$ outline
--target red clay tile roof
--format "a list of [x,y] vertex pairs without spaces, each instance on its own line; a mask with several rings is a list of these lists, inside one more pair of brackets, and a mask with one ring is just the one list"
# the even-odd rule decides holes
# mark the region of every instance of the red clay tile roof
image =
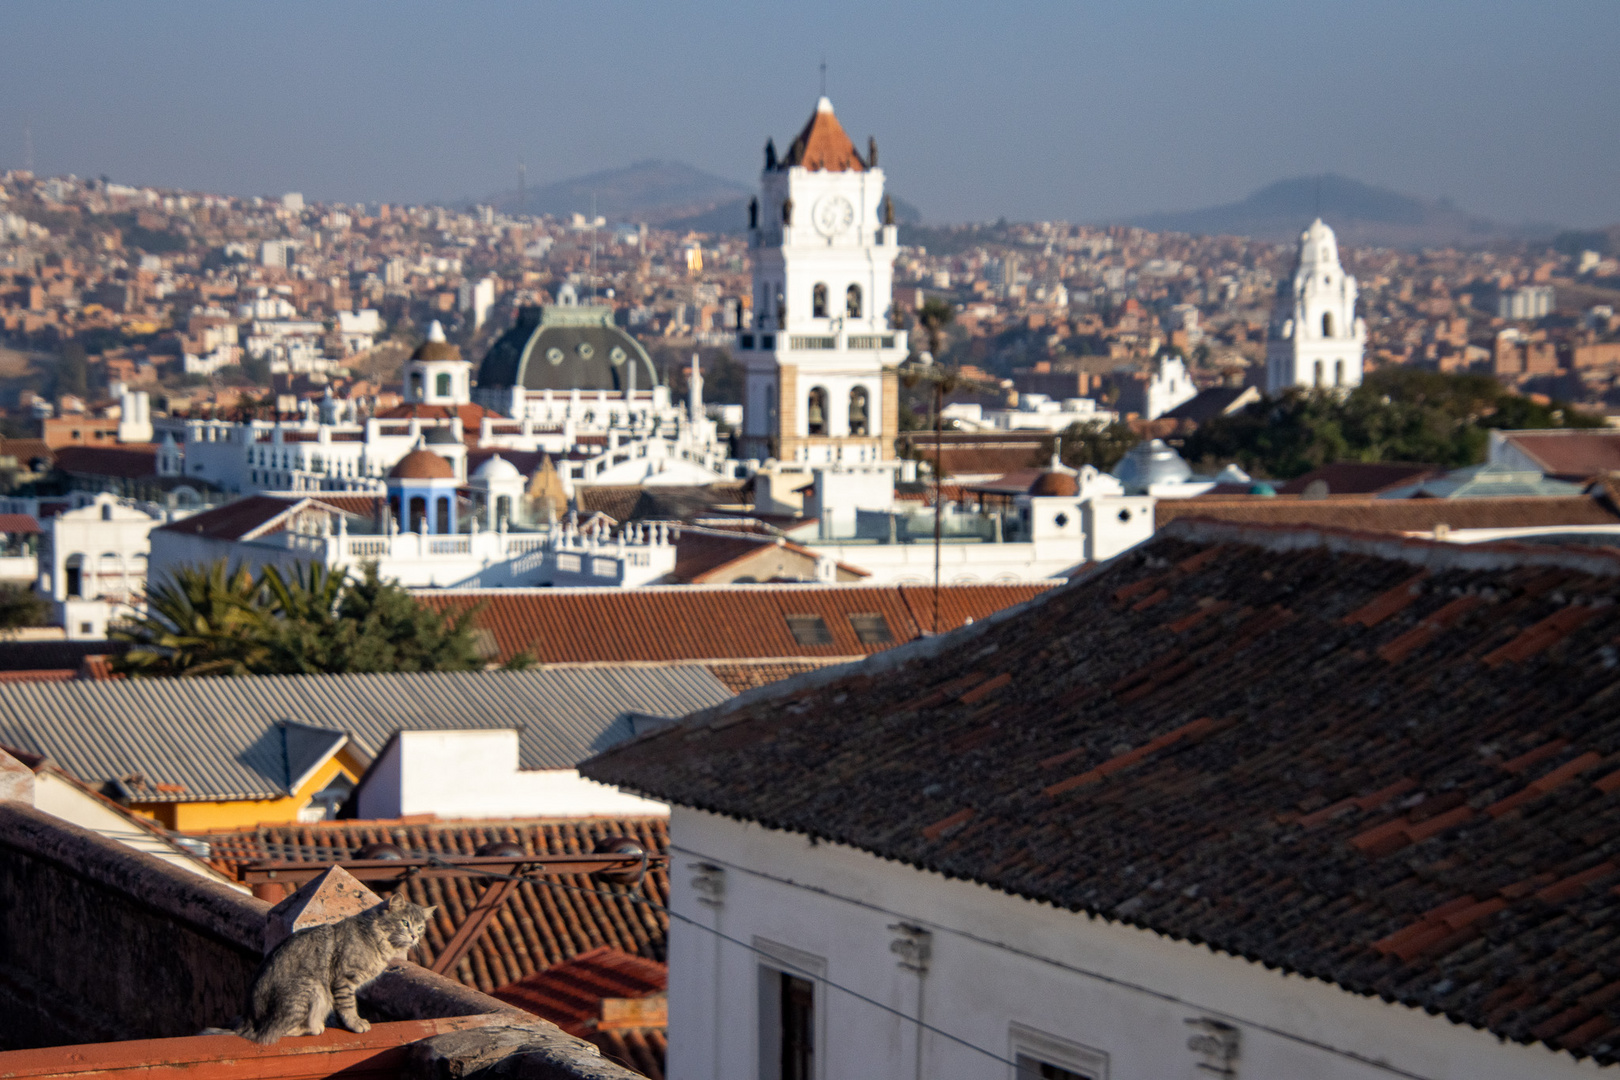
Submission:
[[1512,544],[1455,545],[1367,534],[1184,521],[1025,608],[947,637],[745,696],[607,752],[582,766],[585,775],[663,799],[862,849],[878,856],[1167,935],[1440,1014],[1509,1039],[1620,1061],[1620,996],[1610,993],[1620,962],[1620,754],[1620,553]]
[[565,961],[494,990],[492,996],[555,1023],[569,1034],[582,1035],[596,1026],[604,998],[641,998],[664,993],[667,987],[668,971],[666,964],[604,946],[577,955]]
[[[679,583],[700,584],[710,581],[716,573],[739,561],[759,553],[762,548],[778,545],[808,561],[813,566],[818,557],[816,552],[782,538],[754,531],[706,530],[687,528],[680,531],[672,580]],[[839,562],[838,569],[857,577],[870,577],[870,571]]]
[[[945,475],[970,474],[1003,474],[1023,469],[1043,467],[1051,453],[1052,435],[1042,432],[966,433],[944,431],[939,438],[938,452]],[[902,433],[896,440],[897,451],[905,456],[918,457],[932,463],[936,457],[935,435],[931,430]]]
[[1529,497],[1461,499],[1395,499],[1357,498],[1310,500],[1284,496],[1275,498],[1260,496],[1159,500],[1154,510],[1159,529],[1179,518],[1200,518],[1252,524],[1300,525],[1381,532],[1430,532],[1439,524],[1455,529],[1620,524],[1620,517],[1604,502],[1588,495],[1564,497]]
[[158,528],[163,531],[195,535],[224,540],[237,540],[268,524],[298,503],[298,498],[253,495],[190,516]]
[[664,1065],[667,1053],[667,1034],[664,1028],[626,1028],[592,1032],[587,1038],[599,1048],[606,1057],[652,1080],[665,1080]]
[[1326,483],[1329,495],[1369,495],[1443,475],[1445,470],[1438,466],[1412,463],[1381,462],[1377,463],[1339,462],[1319,467],[1276,487],[1277,494],[1290,495],[1302,494],[1310,483],[1320,480]]
[[812,671],[839,660],[819,662],[811,660],[789,661],[768,660],[757,662],[713,663],[705,666],[723,684],[734,693],[740,693],[746,690]]
[[[661,963],[665,956],[667,920],[657,909],[633,901],[636,895],[666,905],[669,879],[663,869],[650,870],[640,890],[603,883],[582,874],[554,879],[565,887],[521,884],[487,926],[453,974],[461,982],[488,992],[604,945]],[[618,819],[596,818],[465,822],[343,821],[298,825],[273,825],[199,837],[210,843],[210,863],[233,876],[248,862],[268,858],[322,862],[348,857],[367,844],[388,841],[408,851],[471,855],[482,844],[513,841],[532,853],[588,853],[600,839],[627,835],[639,840],[650,854],[667,853],[667,820],[659,816]],[[442,950],[483,890],[483,882],[472,879],[414,879],[407,887],[409,897],[419,903],[440,905],[436,917],[410,958],[426,966]],[[624,893],[625,899],[615,899],[603,893]]]
[[[476,623],[493,634],[501,663],[524,651],[541,663],[840,658],[867,655],[917,638],[933,625],[933,588],[923,586],[803,585],[686,586],[642,589],[431,590],[417,593],[419,600],[443,612],[484,604]],[[940,589],[940,630],[947,630],[1028,600],[1053,586],[1046,583],[947,585]],[[829,645],[800,645],[790,631],[787,615],[819,615],[832,639]],[[861,643],[849,616],[862,614],[881,615],[894,640],[886,643]]]
[[1504,439],[1536,462],[1544,473],[1555,478],[1579,481],[1604,473],[1620,471],[1620,431],[1610,430],[1568,429],[1562,430],[1503,433]]
[[7,534],[36,534],[42,531],[39,523],[32,515],[17,513],[0,513],[0,533]]
[[149,444],[131,444],[115,447],[66,446],[55,450],[55,467],[61,471],[84,476],[141,479],[156,476],[157,447]]
[[465,404],[454,406],[414,403],[399,405],[376,413],[377,419],[392,420],[417,418],[441,420],[459,417],[462,421],[464,437],[475,438],[479,433],[482,419],[487,417],[498,422],[511,419],[478,404]]
[[819,106],[782,159],[780,167],[784,169],[797,166],[812,171],[865,171],[866,167],[855,147],[834,114],[829,104],[824,108]]

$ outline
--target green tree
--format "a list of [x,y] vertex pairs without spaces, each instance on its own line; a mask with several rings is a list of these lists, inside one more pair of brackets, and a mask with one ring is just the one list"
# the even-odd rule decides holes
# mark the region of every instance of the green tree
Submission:
[[917,324],[922,329],[928,340],[930,354],[938,361],[945,328],[954,320],[954,308],[946,301],[937,297],[927,297],[917,313]]
[[349,585],[338,604],[339,617],[356,625],[355,636],[340,661],[346,671],[387,671],[478,670],[484,667],[473,631],[475,618],[482,606],[472,607],[455,616],[441,615],[418,601],[395,583],[380,579],[376,563],[366,563],[359,578]]
[[[1141,438],[1128,426],[1122,422],[1105,423],[1099,420],[1074,422],[1058,436],[1061,463],[1072,468],[1091,465],[1102,471],[1110,471]],[[1037,463],[1043,466],[1047,463],[1043,460]]]
[[132,677],[235,675],[257,673],[267,664],[266,616],[261,599],[262,590],[243,567],[230,574],[223,560],[207,567],[178,568],[169,581],[147,591],[145,616],[113,627],[108,637],[129,644],[130,649],[112,660],[113,671]]
[[1333,461],[1396,461],[1419,462],[1455,468],[1483,461],[1491,428],[1505,429],[1602,426],[1602,420],[1556,402],[1544,405],[1504,390],[1492,377],[1478,375],[1454,375],[1392,366],[1375,372],[1350,393],[1293,390],[1205,424],[1188,439],[1183,456],[1204,467],[1233,460],[1255,476],[1292,477]]
[[278,672],[315,673],[342,671],[340,658],[350,651],[357,628],[339,617],[337,610],[348,582],[347,573],[342,570],[330,570],[319,564],[299,564],[290,580],[272,566],[262,571],[261,580],[269,610],[276,617],[266,622],[267,667]]
[[50,612],[49,604],[26,586],[7,584],[0,586],[0,633],[25,627],[45,625]]

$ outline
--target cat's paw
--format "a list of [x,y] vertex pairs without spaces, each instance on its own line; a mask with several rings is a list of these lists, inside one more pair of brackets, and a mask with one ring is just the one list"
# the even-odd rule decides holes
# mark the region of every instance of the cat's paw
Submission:
[[351,1032],[359,1034],[368,1032],[371,1028],[371,1023],[363,1018],[357,1017],[350,1021],[345,1021],[345,1025]]

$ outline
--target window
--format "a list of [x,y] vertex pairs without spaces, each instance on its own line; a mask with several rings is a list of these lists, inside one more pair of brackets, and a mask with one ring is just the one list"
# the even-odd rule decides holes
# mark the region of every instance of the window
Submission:
[[451,532],[450,517],[450,501],[448,497],[440,497],[437,501],[437,506],[435,531],[440,534],[447,534]]
[[440,373],[436,378],[436,394],[441,397],[449,397],[452,393],[452,376],[448,373]]
[[511,516],[511,497],[507,495],[502,495],[497,497],[496,504],[496,520],[510,522]]
[[812,436],[827,435],[827,391],[821,387],[813,387],[809,393],[807,401],[807,433]]
[[409,531],[420,533],[426,532],[427,527],[427,500],[421,496],[415,496],[409,500]]
[[833,644],[833,638],[827,625],[820,615],[813,614],[785,615],[788,627],[796,643],[802,646],[821,646]]
[[847,288],[846,299],[846,315],[851,318],[860,318],[862,314],[862,291],[859,285],[853,283]]
[[423,395],[423,375],[419,372],[411,372],[410,381],[411,398],[414,400],[420,400]]
[[1320,387],[1323,385],[1323,363],[1320,359],[1314,362],[1314,387]]
[[819,984],[825,976],[825,961],[793,949],[757,938],[753,942],[762,959],[758,971],[758,1074],[762,1080],[818,1080],[821,1074],[819,1060],[822,1056],[821,1027],[818,1012]]
[[848,617],[858,639],[862,644],[888,644],[894,641],[892,632],[883,615],[878,613],[856,613]]
[[1340,386],[1344,385],[1344,363],[1343,359],[1335,360],[1335,365],[1334,386]]
[[72,598],[83,597],[83,555],[75,554],[67,558],[64,571],[65,583],[64,587],[66,596]]
[[818,283],[813,286],[812,301],[812,318],[826,318],[828,314],[828,289],[824,283]]
[[1334,326],[1333,317],[1331,312],[1324,312],[1322,318],[1322,333],[1324,337],[1330,338],[1334,336]]
[[849,400],[849,434],[853,436],[864,436],[869,434],[869,394],[865,388],[857,386],[850,391]]
[[1109,1058],[1104,1052],[1015,1023],[1011,1028],[1011,1056],[1015,1064],[1014,1080],[1108,1080]]

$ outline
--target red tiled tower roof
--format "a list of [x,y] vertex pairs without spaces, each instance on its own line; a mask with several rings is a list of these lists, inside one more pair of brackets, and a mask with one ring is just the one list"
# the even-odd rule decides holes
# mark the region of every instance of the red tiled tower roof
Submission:
[[445,458],[424,449],[418,449],[412,451],[399,461],[389,473],[390,477],[402,479],[455,479],[454,469]]
[[865,171],[867,167],[836,117],[829,100],[823,96],[807,124],[792,144],[781,162],[780,168],[801,167],[811,171]]

